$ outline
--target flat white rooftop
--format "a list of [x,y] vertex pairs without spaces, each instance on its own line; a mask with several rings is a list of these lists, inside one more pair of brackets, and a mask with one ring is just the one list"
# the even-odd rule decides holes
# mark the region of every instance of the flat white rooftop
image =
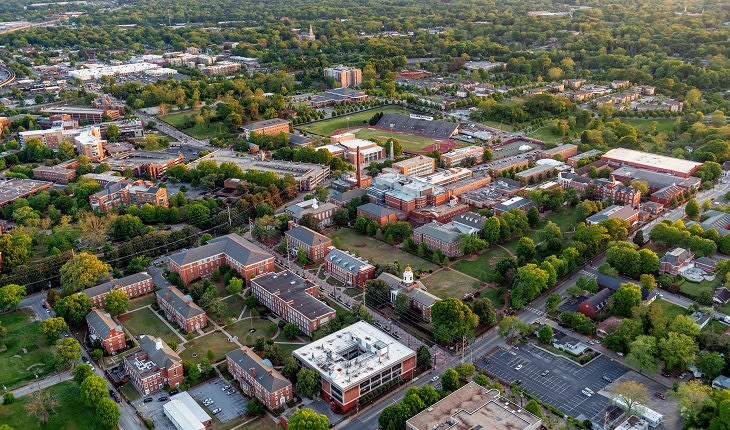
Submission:
[[679,172],[687,173],[687,174],[700,167],[703,163],[655,154],[623,148],[616,148],[609,151],[603,155],[604,158],[628,163],[633,163],[656,168],[669,169]]
[[294,351],[293,355],[300,361],[309,367],[317,370],[323,378],[341,389],[357,384],[361,381],[379,373],[384,369],[388,369],[411,356],[415,356],[415,351],[400,343],[389,335],[364,321],[360,321],[328,336],[322,338]]

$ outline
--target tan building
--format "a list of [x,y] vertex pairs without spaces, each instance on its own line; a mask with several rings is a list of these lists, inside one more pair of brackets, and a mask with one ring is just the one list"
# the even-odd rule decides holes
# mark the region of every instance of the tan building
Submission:
[[324,69],[324,76],[333,78],[340,86],[344,88],[358,86],[362,83],[362,74],[361,69],[340,65]]
[[485,148],[477,146],[469,146],[467,147],[455,149],[446,153],[442,154],[441,158],[446,168],[460,166],[468,159],[473,159],[477,164],[482,162]]
[[103,144],[107,142],[102,139],[100,129],[97,127],[93,127],[89,129],[82,131],[79,135],[74,137],[74,142],[79,155],[84,155],[93,161],[99,161],[105,157],[104,153]]
[[435,158],[420,155],[394,163],[391,167],[397,170],[400,174],[412,176],[423,176],[431,174],[435,172]]

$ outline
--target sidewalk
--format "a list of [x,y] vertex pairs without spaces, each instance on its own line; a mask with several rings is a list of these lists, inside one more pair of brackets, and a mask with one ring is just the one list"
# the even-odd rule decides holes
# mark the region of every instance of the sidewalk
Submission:
[[44,379],[38,380],[24,386],[11,391],[16,398],[24,396],[32,393],[55,385],[59,383],[73,379],[72,372],[69,370],[56,375],[50,376]]

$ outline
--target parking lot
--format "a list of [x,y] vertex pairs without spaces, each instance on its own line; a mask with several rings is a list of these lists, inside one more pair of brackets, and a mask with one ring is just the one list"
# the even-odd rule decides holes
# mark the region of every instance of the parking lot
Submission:
[[[591,418],[611,402],[608,398],[598,393],[610,383],[604,377],[613,382],[627,372],[626,368],[604,356],[593,360],[589,365],[582,367],[564,358],[559,358],[528,344],[520,343],[517,348],[508,350],[501,349],[478,363],[478,367],[485,372],[509,383],[520,379],[520,385],[530,393],[568,414],[580,419]],[[581,392],[587,387],[596,393],[589,397]],[[544,371],[550,372],[542,377]],[[514,369],[521,365],[519,370]]]
[[247,400],[236,387],[231,386],[234,390],[234,394],[228,395],[221,389],[225,386],[230,384],[223,379],[217,378],[188,390],[188,393],[205,408],[201,402],[207,398],[211,399],[215,402],[206,408],[210,411],[220,407],[222,411],[214,416],[222,422],[230,421],[244,414],[246,410]]
[[[150,418],[154,423],[156,430],[176,430],[175,426],[164,413],[163,406],[168,401],[158,401],[157,399],[163,396],[168,397],[168,393],[161,390],[154,393],[139,398],[138,400],[134,402],[134,406],[142,413],[145,418]],[[145,404],[142,400],[146,397],[151,397],[154,401]]]

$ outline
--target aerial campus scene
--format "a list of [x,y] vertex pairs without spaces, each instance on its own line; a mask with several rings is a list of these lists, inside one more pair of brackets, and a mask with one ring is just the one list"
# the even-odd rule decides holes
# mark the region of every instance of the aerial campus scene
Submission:
[[730,7],[727,1],[528,0],[270,1],[198,0],[2,0],[0,10],[0,430],[287,430],[631,430],[730,429]]

